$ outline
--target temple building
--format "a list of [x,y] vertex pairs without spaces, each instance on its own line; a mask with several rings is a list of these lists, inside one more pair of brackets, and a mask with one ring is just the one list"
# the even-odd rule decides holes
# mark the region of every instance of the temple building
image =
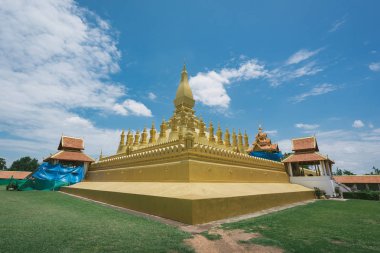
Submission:
[[66,136],[61,136],[61,138],[58,147],[58,152],[49,156],[42,161],[47,162],[53,165],[57,164],[61,164],[63,166],[75,167],[79,166],[83,166],[85,171],[87,171],[89,166],[91,162],[94,162],[94,160],[83,152],[84,148],[84,142],[82,138],[78,138]]
[[328,196],[336,196],[335,187],[340,187],[334,180],[332,176],[332,165],[335,163],[329,157],[321,154],[315,136],[292,139],[292,150],[295,152],[282,160],[290,177],[290,182],[303,185],[311,188],[316,187],[325,191]]
[[[332,177],[332,165],[334,162],[326,156],[320,154],[316,138],[314,136],[310,137],[292,139],[292,143],[294,154],[292,154],[283,160],[288,169],[289,176],[315,176],[313,175],[322,176],[327,176]],[[309,169],[314,170],[315,174],[305,174],[304,168],[306,167]]]
[[283,163],[251,156],[247,154],[249,147],[249,137],[244,131],[229,128],[222,130],[220,124],[215,125],[210,120],[207,124],[204,120],[196,115],[194,109],[195,101],[188,80],[187,70],[184,65],[174,101],[174,111],[168,120],[162,120],[157,130],[154,122],[149,129],[122,131],[116,154],[109,156],[101,156],[99,160],[91,165],[87,173],[85,181],[71,186],[61,188],[62,191],[111,204],[167,218],[189,224],[197,224],[244,214],[276,206],[310,199],[314,197],[313,190],[296,184],[291,185]]
[[268,152],[275,153],[280,151],[278,145],[279,144],[272,144],[271,140],[267,135],[267,133],[263,132],[263,130],[261,126],[259,126],[258,132],[252,145],[252,146],[249,151],[262,152]]

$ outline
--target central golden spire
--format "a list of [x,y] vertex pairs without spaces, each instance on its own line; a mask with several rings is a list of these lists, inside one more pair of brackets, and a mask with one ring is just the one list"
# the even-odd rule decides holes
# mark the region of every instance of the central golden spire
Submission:
[[182,105],[186,107],[188,107],[193,108],[193,107],[195,103],[191,89],[188,80],[188,75],[187,73],[185,63],[181,74],[181,80],[178,87],[175,100],[174,101],[175,106],[178,107]]

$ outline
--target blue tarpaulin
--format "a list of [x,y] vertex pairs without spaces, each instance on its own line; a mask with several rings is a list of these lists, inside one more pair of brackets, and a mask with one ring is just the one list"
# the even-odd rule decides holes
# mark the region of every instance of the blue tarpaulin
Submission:
[[46,162],[41,164],[37,170],[29,176],[27,180],[23,183],[18,186],[18,190],[56,190],[62,186],[71,185],[79,182],[83,180],[85,171],[83,166],[70,167],[62,166],[61,164],[57,164],[53,165]]
[[266,159],[276,161],[281,161],[282,157],[283,159],[283,154],[281,152],[277,152],[273,153],[262,151],[252,151],[249,155]]

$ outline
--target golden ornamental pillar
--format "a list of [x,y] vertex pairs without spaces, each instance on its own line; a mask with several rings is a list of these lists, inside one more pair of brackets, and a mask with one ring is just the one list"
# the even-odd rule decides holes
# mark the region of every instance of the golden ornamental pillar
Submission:
[[125,145],[125,133],[123,128],[121,135],[120,136],[120,140],[117,152],[117,154],[121,153]]
[[140,144],[144,145],[147,144],[147,137],[148,135],[146,127],[145,126],[142,134],[141,139],[141,140]]
[[214,129],[213,126],[212,122],[210,122],[209,127],[209,142],[211,143],[215,143]]
[[160,138],[166,138],[166,125],[165,120],[163,120],[160,126]]
[[238,148],[240,152],[243,152],[244,151],[243,144],[243,137],[241,132],[239,128],[238,137]]
[[153,121],[152,126],[150,130],[150,134],[149,143],[151,144],[155,144],[156,142],[156,131],[155,126]]
[[205,124],[202,119],[200,119],[199,128],[199,137],[204,137],[206,136],[205,131]]
[[140,133],[138,129],[135,134],[134,143],[133,145],[135,146],[139,145]]
[[127,146],[132,146],[133,144],[133,135],[131,131],[129,129],[127,136]]
[[237,147],[237,136],[235,130],[236,129],[233,129],[232,140],[232,145],[233,147]]
[[220,127],[220,124],[218,124],[217,135],[217,137],[218,141],[217,139],[217,144],[222,145],[224,144],[223,139],[223,133]]
[[231,147],[230,138],[230,134],[228,128],[227,128],[225,132],[225,134],[224,143],[226,147]]

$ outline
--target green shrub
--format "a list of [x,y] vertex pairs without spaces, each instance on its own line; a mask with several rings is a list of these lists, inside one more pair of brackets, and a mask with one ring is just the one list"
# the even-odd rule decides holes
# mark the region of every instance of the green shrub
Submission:
[[355,192],[343,192],[343,197],[346,199],[355,199],[372,200],[380,200],[380,191],[359,191]]
[[319,187],[314,187],[315,195],[317,199],[321,199],[321,197],[326,195],[326,192],[325,191],[318,188]]

